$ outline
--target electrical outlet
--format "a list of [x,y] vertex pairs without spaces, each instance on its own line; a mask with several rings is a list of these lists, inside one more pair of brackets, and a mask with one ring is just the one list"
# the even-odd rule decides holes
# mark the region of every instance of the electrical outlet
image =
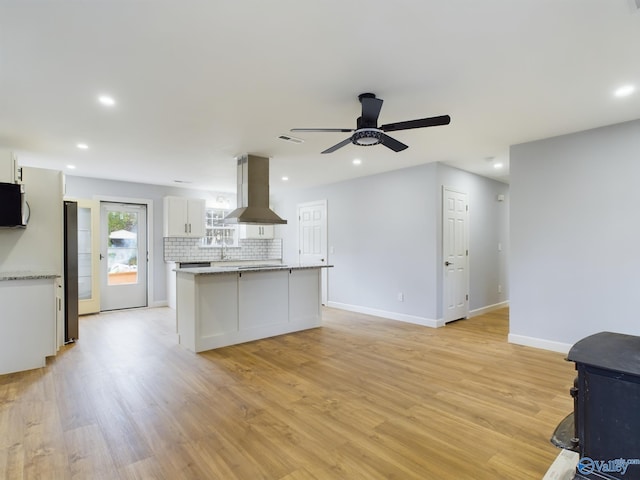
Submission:
[[404,294],[401,292],[400,291],[397,295],[397,300],[401,302],[405,301],[404,300]]
[[498,285],[498,293],[502,293],[502,286],[500,285]]

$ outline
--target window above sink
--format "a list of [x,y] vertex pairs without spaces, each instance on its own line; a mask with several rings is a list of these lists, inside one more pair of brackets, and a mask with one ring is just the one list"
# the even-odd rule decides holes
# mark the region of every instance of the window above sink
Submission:
[[205,215],[205,235],[201,241],[201,246],[206,247],[218,248],[229,247],[239,247],[239,233],[236,225],[224,225],[223,220],[230,210],[215,208],[206,208]]

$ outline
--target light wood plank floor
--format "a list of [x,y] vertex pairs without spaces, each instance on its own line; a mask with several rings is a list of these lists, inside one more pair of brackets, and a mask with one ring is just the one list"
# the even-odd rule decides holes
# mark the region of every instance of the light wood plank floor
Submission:
[[540,479],[559,453],[548,441],[557,423],[573,408],[568,391],[574,376],[573,366],[560,354],[507,344],[508,314],[507,309],[433,329],[332,309],[324,309],[325,327],[195,355],[176,344],[174,311],[163,308],[108,313],[81,318],[79,343],[65,347],[45,368],[23,373],[0,376],[0,479],[218,479],[222,480],[427,479],[483,480]]

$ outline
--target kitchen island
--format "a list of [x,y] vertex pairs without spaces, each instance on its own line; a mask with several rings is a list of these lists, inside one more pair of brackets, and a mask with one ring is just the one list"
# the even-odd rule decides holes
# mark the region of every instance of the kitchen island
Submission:
[[198,352],[321,326],[321,268],[330,267],[326,265],[273,265],[225,266],[176,269],[176,290],[177,329],[180,344],[192,351]]

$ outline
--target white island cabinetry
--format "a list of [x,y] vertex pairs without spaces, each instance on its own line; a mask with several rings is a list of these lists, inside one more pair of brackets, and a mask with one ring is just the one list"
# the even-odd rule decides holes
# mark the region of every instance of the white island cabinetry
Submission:
[[238,304],[239,330],[267,329],[272,325],[288,322],[289,310],[289,270],[279,271],[251,272],[242,273],[238,279]]
[[289,317],[291,322],[300,323],[312,322],[312,320],[321,316],[321,299],[317,299],[315,296],[321,292],[320,270],[313,270],[304,269],[291,271],[289,286]]
[[326,266],[283,266],[274,268],[238,269],[216,267],[188,269],[177,269],[177,327],[180,343],[191,351],[198,352],[321,326],[320,269]]

